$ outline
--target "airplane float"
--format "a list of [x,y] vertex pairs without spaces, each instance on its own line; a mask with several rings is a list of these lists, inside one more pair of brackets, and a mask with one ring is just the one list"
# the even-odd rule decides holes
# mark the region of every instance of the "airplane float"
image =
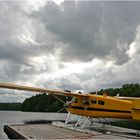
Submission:
[[[125,97],[115,96],[113,97],[109,96],[105,93],[102,95],[92,94],[86,93],[88,94],[77,93],[68,91],[52,90],[44,88],[28,87],[30,86],[16,85],[12,84],[0,83],[0,88],[10,89],[17,90],[28,91],[33,92],[50,94],[54,96],[57,95],[61,95],[66,96],[73,97],[72,100],[66,103],[66,108],[68,112],[74,114],[87,117],[90,118],[114,118],[129,119],[133,120],[140,121],[140,98],[132,97]],[[57,98],[59,97],[57,96],[56,96]]]

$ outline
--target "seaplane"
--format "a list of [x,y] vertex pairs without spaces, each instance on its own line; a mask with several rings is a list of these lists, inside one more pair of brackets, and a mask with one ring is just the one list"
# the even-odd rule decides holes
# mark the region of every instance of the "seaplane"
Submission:
[[[140,121],[140,98],[132,97],[125,97],[117,96],[111,97],[113,96],[108,96],[106,92],[102,95],[87,93],[84,94],[80,92],[72,92],[67,90],[63,91],[59,90],[52,90],[44,88],[31,87],[27,86],[12,84],[4,83],[0,83],[0,88],[18,90],[31,92],[42,93],[50,94],[52,95],[57,97],[55,98],[59,98],[57,95],[72,97],[72,100],[67,102],[65,105],[68,112],[68,115],[73,114],[86,117],[91,119],[94,118],[112,118],[129,119],[137,121]],[[66,122],[67,124],[69,121],[68,116]]]

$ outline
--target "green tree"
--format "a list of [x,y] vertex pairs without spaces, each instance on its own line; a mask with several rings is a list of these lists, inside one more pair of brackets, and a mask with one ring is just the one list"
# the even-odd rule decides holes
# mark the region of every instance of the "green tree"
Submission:
[[[56,112],[62,108],[63,108],[63,103],[62,103],[55,98],[54,96],[50,95],[43,94],[39,94],[34,96],[33,96],[30,98],[25,99],[22,105],[21,110],[24,111],[42,112]],[[66,99],[66,97],[60,96],[58,97],[65,101]]]

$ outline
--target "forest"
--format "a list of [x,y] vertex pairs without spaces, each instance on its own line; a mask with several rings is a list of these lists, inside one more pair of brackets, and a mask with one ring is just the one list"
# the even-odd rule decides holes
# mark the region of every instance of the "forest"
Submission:
[[21,109],[22,103],[0,103],[0,110],[4,110],[15,111],[20,111]]
[[120,88],[116,88],[112,89],[114,88],[102,89],[97,93],[102,94],[106,91],[107,92],[109,96],[116,96],[118,93],[120,97],[121,96],[134,97],[140,97],[140,86],[137,82],[136,84],[130,83],[132,84],[126,84],[124,85]]
[[[41,94],[37,94],[37,95],[31,97],[24,100],[24,102],[23,102],[21,107],[21,111],[26,111],[41,112],[59,112],[59,109],[60,111],[63,107],[63,103],[61,102],[52,95]],[[59,96],[59,98],[65,102],[66,102],[66,97],[62,96]],[[61,111],[63,112],[67,111],[65,110],[66,111]]]

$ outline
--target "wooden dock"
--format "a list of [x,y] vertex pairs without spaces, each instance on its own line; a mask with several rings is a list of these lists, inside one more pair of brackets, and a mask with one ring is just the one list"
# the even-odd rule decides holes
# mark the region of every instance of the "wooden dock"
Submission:
[[6,125],[4,128],[4,130],[10,139],[78,139],[85,138],[83,139],[92,138],[92,135],[68,129],[55,126],[47,124],[43,125],[44,124],[35,124],[37,125],[33,124],[35,125],[11,125],[13,126]]
[[[64,123],[54,122],[56,123],[48,124],[26,124],[10,125],[6,125],[4,126],[4,130],[9,138],[12,139],[140,139],[140,137],[138,137],[131,135],[125,135],[117,133],[112,133],[108,131],[107,133],[100,131],[93,130],[83,129],[76,128],[71,125],[67,125],[67,127]],[[113,126],[112,129],[114,129]],[[130,130],[129,130],[130,132],[132,131]]]

